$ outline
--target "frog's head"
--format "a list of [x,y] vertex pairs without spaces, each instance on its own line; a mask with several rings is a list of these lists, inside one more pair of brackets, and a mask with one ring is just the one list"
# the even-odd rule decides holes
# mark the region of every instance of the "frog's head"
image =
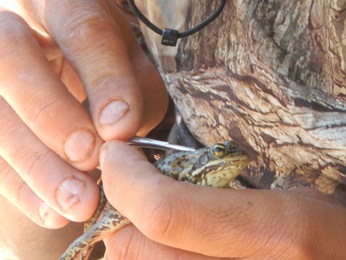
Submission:
[[227,141],[223,144],[219,143],[215,144],[209,148],[208,153],[208,160],[204,165],[200,165],[193,173],[194,176],[198,176],[200,180],[199,184],[207,186],[220,187],[226,187],[232,179],[236,178],[247,166],[249,162],[249,158],[245,151],[240,149],[237,144],[232,141]]

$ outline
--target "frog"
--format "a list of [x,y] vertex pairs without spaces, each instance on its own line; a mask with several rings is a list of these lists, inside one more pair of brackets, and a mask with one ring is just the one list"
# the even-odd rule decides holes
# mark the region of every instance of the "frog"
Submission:
[[[157,161],[154,165],[161,173],[178,181],[182,181],[192,183],[198,185],[219,188],[225,188],[230,187],[230,183],[249,165],[249,157],[245,151],[239,148],[235,142],[229,140],[222,143],[217,143],[207,148],[203,148],[193,151],[175,152]],[[82,259],[88,259],[94,244],[113,232],[132,222],[115,209],[106,199],[101,182],[100,187],[100,200],[96,211],[93,217],[85,223],[84,230],[84,234],[75,240],[61,256],[59,260]]]

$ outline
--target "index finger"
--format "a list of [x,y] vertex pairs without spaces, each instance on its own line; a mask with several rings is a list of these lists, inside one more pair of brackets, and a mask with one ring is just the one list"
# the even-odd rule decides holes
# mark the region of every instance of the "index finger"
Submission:
[[[47,29],[51,32],[62,51],[81,79],[88,95],[91,114],[96,128],[100,136],[105,140],[114,139],[120,139],[124,140],[132,137],[142,128],[145,106],[157,107],[150,116],[157,118],[156,114],[162,116],[165,111],[165,104],[159,99],[153,99],[151,104],[144,104],[143,95],[144,91],[155,92],[154,96],[162,94],[163,84],[154,68],[141,52],[130,26],[111,1],[102,0],[96,1],[88,1],[78,0],[73,2],[64,0],[65,1],[46,1],[44,8]],[[147,71],[145,77],[150,78],[153,82],[145,82],[154,86],[143,91],[139,82],[137,76],[143,73],[136,70]],[[158,109],[156,104],[160,105],[162,112]],[[48,15],[54,12],[56,15]]]
[[17,114],[20,118],[41,141],[60,156],[77,168],[81,170],[89,170],[94,168],[98,163],[97,159],[98,150],[102,142],[97,134],[90,117],[79,102],[71,95],[51,67],[25,21],[15,14],[8,12],[0,12],[1,25],[0,32],[0,56],[1,60],[0,67],[0,94]]

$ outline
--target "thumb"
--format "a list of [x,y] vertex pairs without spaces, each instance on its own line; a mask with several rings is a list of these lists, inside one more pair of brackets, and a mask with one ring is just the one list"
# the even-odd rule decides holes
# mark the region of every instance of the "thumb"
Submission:
[[301,203],[293,203],[280,191],[237,190],[209,188],[176,181],[159,173],[155,167],[147,162],[144,156],[133,148],[121,142],[109,142],[103,146],[101,154],[101,164],[104,187],[108,199],[113,206],[132,221],[135,226],[147,237],[161,244],[205,255],[216,257],[247,257],[255,255],[259,257],[275,256],[293,246],[295,242],[300,243],[297,229],[290,228],[297,225],[297,214],[286,214],[301,206],[307,207]]

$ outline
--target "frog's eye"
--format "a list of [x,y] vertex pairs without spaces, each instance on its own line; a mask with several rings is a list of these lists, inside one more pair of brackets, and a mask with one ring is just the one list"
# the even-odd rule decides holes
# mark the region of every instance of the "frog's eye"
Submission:
[[233,141],[228,140],[228,142],[227,140],[224,144],[227,149],[227,150],[232,151],[230,150],[234,150],[239,148],[238,144]]
[[227,154],[227,150],[225,146],[226,145],[220,144],[216,144],[211,147],[211,153],[214,157],[218,158],[222,158],[223,157]]

